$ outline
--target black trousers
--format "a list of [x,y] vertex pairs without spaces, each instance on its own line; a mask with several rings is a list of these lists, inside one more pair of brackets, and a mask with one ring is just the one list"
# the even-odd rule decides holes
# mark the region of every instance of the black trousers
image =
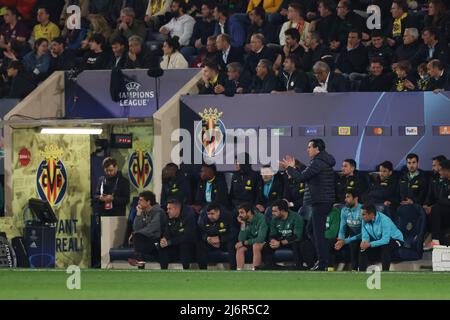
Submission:
[[178,245],[173,246],[173,245],[160,249],[159,253],[161,269],[168,269],[168,265],[171,260],[175,260],[179,258],[185,270],[190,268],[190,264],[193,260],[195,249],[195,243],[188,242],[190,243],[181,243]]
[[359,259],[359,271],[366,271],[369,261],[369,259],[373,261],[379,261],[381,257],[382,267],[382,271],[389,271],[391,262],[391,252],[395,249],[399,247],[398,242],[392,239],[388,244],[381,246],[373,248],[371,247],[364,251],[360,252]]
[[353,241],[349,244],[351,261],[351,270],[358,271],[359,265],[360,245],[361,241],[359,240],[355,240],[357,241]]
[[328,215],[332,208],[332,204],[320,204],[312,206],[312,217],[313,235],[314,243],[319,262],[319,269],[324,270],[328,267],[329,259],[329,255],[328,242],[325,237],[326,223],[326,219]]
[[293,254],[293,256],[296,268],[299,269],[302,267],[301,255],[300,250],[300,244],[297,242],[285,245],[281,245],[278,249],[273,249],[270,246],[270,242],[266,242],[263,248],[262,253],[263,262],[265,266],[267,266],[271,267],[275,266],[274,257],[274,253],[279,249],[283,249],[284,248],[292,250]]
[[135,258],[139,260],[143,260],[145,255],[158,254],[159,250],[158,251],[160,239],[152,239],[141,234],[138,233],[133,235],[133,245],[135,254]]
[[91,267],[94,268],[100,268],[101,266],[101,226],[100,222],[101,214],[97,213],[94,212],[94,214],[91,218]]
[[216,248],[212,246],[205,241],[197,241],[197,259],[200,269],[205,270],[207,269],[208,255],[208,251],[213,250],[219,250],[223,251],[228,252],[229,262],[231,271],[236,269],[236,256],[235,245],[234,241],[226,242],[221,244],[220,248]]
[[444,239],[444,233],[445,229],[450,227],[450,206],[445,206],[440,204],[436,204],[432,206],[431,213],[431,225],[432,239],[439,240],[441,243]]
[[336,239],[327,239],[328,246],[329,258],[328,267],[334,267],[336,264],[336,258],[337,252],[335,249]]

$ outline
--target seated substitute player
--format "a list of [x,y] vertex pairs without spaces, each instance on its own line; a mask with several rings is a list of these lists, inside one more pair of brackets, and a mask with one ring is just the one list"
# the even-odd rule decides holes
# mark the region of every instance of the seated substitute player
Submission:
[[225,251],[228,252],[229,256],[230,269],[235,271],[236,267],[235,235],[232,217],[227,211],[221,210],[220,206],[214,203],[208,205],[206,209],[207,213],[207,217],[200,225],[200,234],[201,238],[197,248],[199,268],[206,270],[207,268],[207,259],[208,251],[212,249]]
[[419,169],[419,157],[415,154],[411,153],[407,155],[406,160],[407,171],[403,173],[399,181],[400,205],[408,205],[417,204],[421,206],[424,204],[426,197],[428,189],[427,178],[424,172]]
[[161,269],[168,269],[169,261],[179,257],[183,266],[183,269],[189,269],[190,263],[193,259],[197,237],[196,218],[194,211],[190,206],[184,205],[177,199],[168,199],[167,206],[168,222],[160,242],[160,261]]
[[398,181],[393,173],[393,164],[389,161],[385,161],[379,165],[379,169],[378,175],[374,178],[372,182],[368,193],[364,200],[365,203],[382,204],[388,207],[393,213],[397,204],[398,206]]
[[368,188],[368,178],[356,169],[357,164],[355,160],[351,159],[345,159],[343,162],[341,172],[336,179],[336,195],[338,203],[345,203],[346,193],[350,191],[356,191],[360,194],[364,194]]
[[238,241],[235,246],[236,252],[237,270],[241,270],[244,268],[245,260],[245,252],[249,249],[253,249],[253,269],[261,264],[262,258],[262,250],[266,240],[268,228],[263,214],[257,211],[253,211],[252,205],[248,203],[244,203],[239,206],[238,209],[239,214],[238,219],[241,225],[238,237]]
[[359,195],[354,191],[348,191],[345,200],[346,206],[341,210],[340,225],[339,232],[337,241],[334,248],[339,251],[346,245],[350,246],[351,266],[352,270],[357,271],[358,269],[361,235],[362,213],[361,215],[362,204],[359,203]]
[[276,250],[283,248],[287,248],[292,250],[296,269],[298,270],[302,268],[300,244],[303,235],[304,225],[303,219],[296,211],[289,210],[288,203],[284,200],[277,200],[272,205],[272,219],[270,223],[268,242],[264,245],[263,252],[263,256],[264,266],[260,269],[279,269],[282,267],[275,264],[274,261],[273,256]]
[[159,204],[156,203],[156,199],[154,193],[150,191],[144,191],[139,194],[138,204],[136,208],[136,216],[133,225],[133,231],[128,240],[129,243],[133,242],[135,258],[128,260],[131,265],[141,268],[145,268],[144,254],[158,254],[159,245],[162,232],[162,230],[166,222],[166,215]]
[[380,258],[381,256],[382,268],[383,271],[389,271],[391,262],[391,253],[393,250],[402,246],[404,240],[403,235],[389,217],[380,212],[377,212],[375,206],[371,204],[367,204],[362,207],[362,240],[360,245],[361,253],[360,251],[359,270],[366,272],[370,256],[372,260]]

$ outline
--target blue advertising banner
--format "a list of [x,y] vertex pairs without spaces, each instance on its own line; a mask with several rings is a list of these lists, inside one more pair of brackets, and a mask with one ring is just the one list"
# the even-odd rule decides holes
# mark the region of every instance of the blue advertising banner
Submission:
[[75,77],[67,72],[65,75],[65,105],[67,118],[87,118],[91,119],[106,118],[142,118],[151,117],[156,110],[157,102],[157,94],[159,94],[159,106],[161,106],[166,102],[200,71],[198,69],[186,69],[182,70],[166,70],[163,76],[159,78],[159,92],[156,91],[156,80],[147,76],[147,70],[124,70],[125,90],[119,94],[119,102],[112,101],[110,89],[111,70],[85,71]]
[[[200,135],[194,133],[194,122],[203,119],[198,113],[203,113],[205,109],[216,109],[222,126],[226,128],[257,128],[261,129],[293,127],[292,134],[278,134],[280,141],[279,158],[289,153],[304,163],[310,163],[306,150],[308,141],[314,138],[324,138],[328,151],[335,156],[337,163],[335,169],[340,169],[343,159],[352,158],[356,160],[360,170],[374,170],[377,165],[386,160],[391,160],[397,170],[402,167],[407,154],[413,152],[420,155],[423,169],[431,170],[431,157],[442,154],[450,157],[450,92],[436,94],[431,92],[406,92],[404,93],[357,93],[238,95],[231,97],[206,95],[202,96],[182,96],[181,101],[181,127],[192,133],[195,139],[201,139]],[[233,170],[233,166],[221,165],[219,170]]]

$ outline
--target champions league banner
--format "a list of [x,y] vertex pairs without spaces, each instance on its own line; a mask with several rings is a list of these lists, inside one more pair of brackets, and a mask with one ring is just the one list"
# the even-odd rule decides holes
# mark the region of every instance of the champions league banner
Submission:
[[90,136],[54,135],[42,135],[31,129],[16,129],[13,134],[13,199],[12,206],[14,215],[19,224],[25,222],[25,209],[30,198],[39,198],[49,202],[58,218],[58,223],[56,227],[56,268],[62,268],[71,265],[78,265],[82,267],[88,267],[90,263],[90,219],[92,210],[90,204]]
[[118,101],[113,101],[110,88],[111,78],[111,71],[106,70],[88,71],[84,71],[75,77],[66,71],[65,77],[65,97],[66,117],[71,118],[87,118],[91,119],[106,118],[151,118],[156,110],[157,94],[159,94],[159,106],[163,106],[178,91],[199,72],[199,69],[185,69],[183,70],[165,70],[164,75],[160,78],[159,93],[155,89],[155,78],[150,78],[147,74],[147,70],[123,70],[123,87],[118,94]]
[[[201,140],[201,135],[195,127],[195,121],[202,121],[206,127],[202,130],[220,130],[222,142],[226,140],[225,132],[230,129],[256,130],[263,129],[273,130],[279,137],[279,157],[290,154],[304,163],[310,163],[306,150],[308,140],[315,138],[321,138],[325,141],[328,151],[335,156],[337,163],[334,169],[339,170],[343,159],[352,158],[357,161],[360,170],[375,170],[376,165],[386,160],[392,161],[396,170],[403,166],[406,155],[411,152],[416,153],[423,159],[422,164],[424,169],[431,169],[431,157],[441,154],[450,156],[450,91],[437,94],[430,92],[406,92],[404,93],[339,93],[317,94],[277,94],[237,95],[232,98],[219,95],[194,96],[190,95],[181,97],[180,112],[180,127],[189,131],[194,138],[191,146],[193,155],[198,145],[203,146],[207,150],[207,143]],[[233,165],[220,165],[219,170],[233,170]],[[210,110],[214,110],[214,116],[209,115]]]

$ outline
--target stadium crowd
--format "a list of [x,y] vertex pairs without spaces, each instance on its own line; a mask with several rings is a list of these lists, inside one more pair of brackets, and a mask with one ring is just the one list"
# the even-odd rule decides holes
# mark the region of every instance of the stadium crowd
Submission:
[[[324,142],[320,139],[312,139],[308,145],[308,152],[312,162],[307,166],[290,157],[280,160],[280,172],[273,172],[269,166],[263,166],[259,172],[254,171],[246,154],[244,163],[237,163],[228,186],[223,172],[218,172],[215,165],[203,164],[198,175],[189,173],[172,163],[167,164],[162,171],[163,182],[160,203],[156,202],[155,195],[149,191],[140,192],[136,208],[131,208],[127,244],[134,247],[135,257],[128,261],[134,266],[144,268],[146,259],[151,255],[158,256],[162,269],[167,269],[170,261],[179,260],[187,270],[191,262],[198,262],[200,269],[207,269],[208,252],[216,250],[227,252],[231,269],[241,270],[244,266],[246,251],[252,252],[253,269],[333,270],[343,258],[338,255],[346,246],[350,256],[350,270],[365,271],[369,260],[382,261],[383,270],[389,270],[392,252],[403,245],[404,239],[402,233],[393,221],[400,210],[423,210],[426,220],[425,228],[432,241],[418,244],[428,251],[445,241],[445,232],[450,226],[450,161],[441,155],[432,158],[432,173],[420,170],[418,154],[409,154],[406,158],[406,164],[401,171],[394,171],[391,161],[384,161],[372,172],[358,171],[356,162],[352,159],[343,160],[341,172],[333,172],[334,158],[326,152]],[[97,204],[95,211],[100,215],[124,215],[129,192],[125,178],[119,176],[116,161],[108,157],[103,164],[108,179],[100,178],[96,194]],[[291,249],[295,266],[281,266],[274,262],[274,253],[280,249]],[[330,202],[330,210],[325,213],[325,219],[316,225],[311,207]],[[326,266],[317,263],[320,250],[317,229],[321,232],[324,245]],[[102,195],[99,188],[112,189],[120,181],[112,199]],[[322,175],[320,167],[328,166],[326,175]]]
[[[202,79],[198,85],[201,94],[221,94],[230,95],[246,93],[309,92],[383,91],[437,91],[450,89],[449,62],[450,19],[448,13],[449,1],[441,0],[422,1],[418,0],[374,1],[328,0],[252,0],[248,1],[224,0],[211,1],[175,0],[130,0],[118,1],[96,0],[41,0],[15,1],[3,1],[0,31],[1,81],[0,97],[23,98],[55,70],[93,70],[117,68],[155,68],[159,66],[164,69],[203,67]],[[366,24],[368,5],[377,4],[381,10],[381,29],[369,30]],[[80,28],[67,28],[67,18],[73,19],[65,8],[71,5],[79,5],[81,14]]]

